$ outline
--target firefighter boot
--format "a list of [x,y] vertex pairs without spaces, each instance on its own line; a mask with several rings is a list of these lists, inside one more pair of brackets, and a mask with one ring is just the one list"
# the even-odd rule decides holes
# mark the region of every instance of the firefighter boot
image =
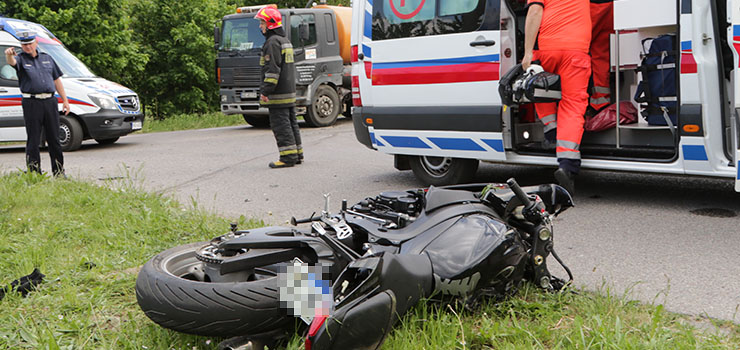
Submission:
[[274,169],[279,168],[293,167],[296,163],[286,162],[285,162],[278,160],[279,161],[271,162],[269,163],[269,167]]
[[575,174],[568,170],[561,168],[557,168],[559,169],[555,171],[554,176],[558,184],[567,190],[571,196],[575,196],[575,186],[574,182],[575,178]]

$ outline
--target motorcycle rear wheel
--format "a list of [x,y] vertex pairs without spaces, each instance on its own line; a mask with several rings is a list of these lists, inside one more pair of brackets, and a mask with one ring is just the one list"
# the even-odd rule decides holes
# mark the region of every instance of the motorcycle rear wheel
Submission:
[[202,264],[196,257],[196,250],[208,244],[208,242],[198,242],[169,249],[157,255],[145,264],[138,276],[136,283],[136,292],[137,300],[141,308],[150,319],[161,326],[180,332],[208,336],[226,337],[255,334],[285,327],[290,321],[279,308],[276,272],[266,269],[256,269],[246,282],[216,283],[198,280],[198,274],[202,275]]

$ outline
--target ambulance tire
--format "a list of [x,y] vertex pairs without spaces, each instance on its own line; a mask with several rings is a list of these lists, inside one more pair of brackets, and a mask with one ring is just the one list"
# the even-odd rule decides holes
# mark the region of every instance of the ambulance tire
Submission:
[[478,167],[479,161],[475,159],[470,159],[443,157],[421,156],[416,156],[410,158],[410,166],[415,176],[425,184],[437,186],[464,183],[470,182],[474,177]]
[[315,91],[312,102],[307,108],[307,112],[304,117],[306,124],[313,127],[323,127],[332,125],[335,123],[342,108],[342,105],[338,94],[334,88],[328,85],[321,85]]
[[60,116],[60,122],[59,139],[63,152],[71,152],[79,149],[83,140],[83,131],[79,122],[73,116]]
[[243,117],[246,123],[256,128],[269,128],[270,126],[269,116],[266,115],[262,116],[248,115],[244,114]]

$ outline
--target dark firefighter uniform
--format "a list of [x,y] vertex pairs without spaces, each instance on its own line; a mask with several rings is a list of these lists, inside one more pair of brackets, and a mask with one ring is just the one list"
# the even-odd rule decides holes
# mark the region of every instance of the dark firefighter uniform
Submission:
[[268,29],[265,34],[266,40],[262,48],[262,55],[260,61],[262,68],[261,94],[266,96],[269,100],[260,102],[269,109],[270,124],[276,140],[280,156],[279,161],[270,163],[270,167],[274,168],[291,166],[302,162],[303,153],[299,128],[296,120],[295,107],[296,97],[295,80],[294,57],[292,44],[285,36],[283,28],[279,27],[274,29]]

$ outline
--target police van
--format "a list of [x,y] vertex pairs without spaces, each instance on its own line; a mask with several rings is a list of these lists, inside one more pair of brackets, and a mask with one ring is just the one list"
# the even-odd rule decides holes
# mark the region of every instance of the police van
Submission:
[[[64,151],[73,151],[79,149],[83,140],[94,139],[101,144],[110,144],[116,142],[120,137],[142,128],[144,117],[137,94],[129,88],[96,76],[84,64],[68,51],[50,31],[40,24],[14,19],[0,17],[0,50],[4,51],[9,47],[15,48],[16,52],[22,52],[18,38],[18,33],[29,32],[35,33],[39,51],[51,55],[63,73],[62,81],[70,106],[70,114],[60,116],[60,141]],[[0,141],[26,141],[26,135],[21,104],[22,98],[15,69],[8,65],[4,57],[0,61]],[[61,97],[56,94],[61,112]]]
[[[353,0],[352,63],[353,122],[357,139],[369,148],[392,155],[399,170],[411,169],[420,180],[432,185],[468,181],[475,173],[480,161],[499,163],[557,166],[554,150],[548,149],[543,141],[543,125],[534,117],[532,105],[504,106],[498,94],[498,79],[523,58],[526,0]],[[580,146],[583,168],[673,174],[684,174],[734,178],[736,191],[740,191],[740,152],[737,147],[740,104],[740,0],[699,1],[695,0],[614,0],[614,31],[610,39],[611,76],[611,102],[629,101],[641,112],[646,108],[633,99],[644,76],[640,68],[646,55],[645,43],[650,39],[668,36],[674,49],[675,123],[655,126],[639,116],[637,123],[623,124],[601,131],[586,131]]]

